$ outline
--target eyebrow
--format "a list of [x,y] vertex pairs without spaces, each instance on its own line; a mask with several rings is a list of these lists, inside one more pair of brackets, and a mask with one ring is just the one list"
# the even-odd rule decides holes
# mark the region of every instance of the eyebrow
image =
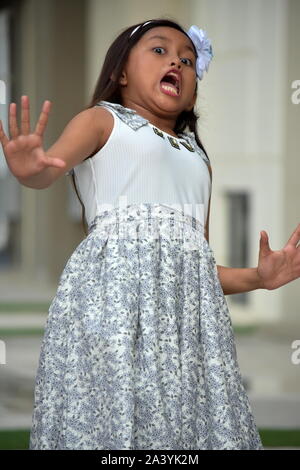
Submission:
[[[155,35],[148,38],[148,42],[149,41],[153,39],[160,39],[165,40],[170,42],[170,39],[164,36],[159,35]],[[195,55],[195,51],[194,50],[191,46],[187,45],[186,45],[182,47],[184,48],[182,49],[188,49],[193,52],[194,56]]]

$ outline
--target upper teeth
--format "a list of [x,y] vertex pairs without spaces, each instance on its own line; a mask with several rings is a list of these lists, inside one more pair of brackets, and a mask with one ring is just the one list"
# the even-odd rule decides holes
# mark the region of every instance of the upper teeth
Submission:
[[170,76],[174,76],[176,79],[176,83],[177,85],[179,81],[178,76],[177,74],[173,72],[170,72],[166,75]]

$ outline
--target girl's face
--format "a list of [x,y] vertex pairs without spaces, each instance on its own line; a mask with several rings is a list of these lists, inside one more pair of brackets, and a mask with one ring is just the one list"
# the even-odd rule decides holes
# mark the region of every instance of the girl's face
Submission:
[[[175,118],[183,111],[192,109],[196,99],[196,58],[191,40],[185,34],[171,27],[160,26],[152,28],[146,32],[131,50],[125,67],[119,80],[124,105],[134,104],[163,117],[165,113]],[[179,71],[179,95],[168,94],[161,85],[162,79],[171,68]]]

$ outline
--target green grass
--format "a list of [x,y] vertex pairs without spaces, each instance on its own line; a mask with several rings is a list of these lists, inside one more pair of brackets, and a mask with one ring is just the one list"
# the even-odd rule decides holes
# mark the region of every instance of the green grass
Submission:
[[21,312],[28,313],[36,313],[47,312],[49,308],[50,304],[50,301],[49,303],[41,302],[40,303],[34,302],[1,302],[0,305],[0,314],[3,313],[23,313]]
[[[259,429],[259,431],[262,441],[264,447],[300,447],[300,429],[294,430]],[[29,449],[30,430],[2,430],[0,433],[0,450],[16,450]]]
[[40,336],[44,334],[44,328],[30,328],[24,329],[26,328],[18,329],[9,328],[9,329],[0,328],[0,339],[6,340],[4,339],[9,337],[26,336]]
[[29,444],[30,430],[0,430],[0,450],[23,450],[29,448]]
[[235,334],[242,335],[247,335],[257,333],[255,332],[259,331],[259,326],[254,325],[248,326],[234,326],[233,324],[233,330]]
[[260,436],[264,446],[269,447],[300,447],[300,429],[291,430],[263,429],[259,429]]

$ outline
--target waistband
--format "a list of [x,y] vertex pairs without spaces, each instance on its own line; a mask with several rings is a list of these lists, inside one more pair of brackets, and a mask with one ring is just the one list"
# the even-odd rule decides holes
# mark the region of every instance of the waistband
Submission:
[[140,204],[131,204],[123,206],[117,206],[111,209],[98,212],[97,214],[88,227],[88,234],[89,234],[98,227],[104,228],[113,225],[125,224],[134,221],[148,221],[150,227],[152,219],[157,219],[162,221],[166,220],[170,222],[171,226],[176,221],[184,224],[188,227],[203,232],[204,228],[202,222],[193,216],[186,214],[183,210],[179,210],[167,205],[159,203],[144,203]]

